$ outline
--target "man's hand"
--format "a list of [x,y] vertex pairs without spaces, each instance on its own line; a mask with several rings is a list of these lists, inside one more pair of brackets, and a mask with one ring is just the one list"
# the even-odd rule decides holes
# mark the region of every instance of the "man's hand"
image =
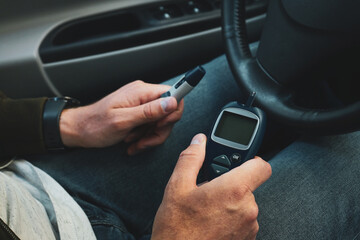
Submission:
[[126,85],[99,101],[91,105],[73,109],[64,110],[60,119],[60,127],[61,137],[65,145],[69,147],[93,147],[97,148],[110,146],[123,140],[132,143],[128,149],[128,153],[132,155],[145,149],[163,143],[170,134],[174,124],[181,118],[184,105],[182,101],[178,104],[175,98],[171,97],[159,99],[160,96],[170,88],[170,86],[145,83],[141,81],[136,81]]
[[166,188],[164,198],[155,218],[152,237],[153,240],[160,240],[164,239],[181,240],[185,239],[190,240],[204,240],[255,239],[259,226],[257,221],[258,211],[258,207],[254,199],[253,191],[268,179],[271,175],[271,168],[269,164],[258,157],[247,162],[225,174],[211,181],[200,186],[195,185],[198,173],[204,161],[205,153],[206,137],[201,134],[195,136],[191,144],[186,150],[181,153],[180,157]]

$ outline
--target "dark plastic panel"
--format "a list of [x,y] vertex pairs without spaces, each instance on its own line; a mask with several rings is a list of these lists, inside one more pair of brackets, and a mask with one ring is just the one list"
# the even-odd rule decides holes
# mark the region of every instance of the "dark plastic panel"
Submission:
[[99,16],[93,19],[86,19],[79,21],[75,24],[69,24],[64,26],[59,29],[57,34],[54,37],[52,42],[54,46],[58,46],[65,45],[88,40],[90,39],[99,38],[114,34],[122,33],[139,29],[141,27],[141,23],[135,14],[129,13],[124,13],[122,14],[113,14],[106,16]]
[[[161,5],[157,4],[148,5],[89,17],[72,21],[64,24],[53,30],[44,40],[41,45],[39,50],[41,59],[44,63],[48,63],[72,59],[129,48],[179,37],[215,28],[220,26],[220,11],[218,7],[218,1],[214,0],[208,0],[186,1],[167,1]],[[248,7],[248,16],[250,17],[265,12],[267,4],[267,0],[250,0]]]
[[[199,64],[204,63],[220,55],[225,51],[222,48],[221,29],[219,27],[214,29],[190,35],[151,44],[141,46],[88,57],[46,64],[44,66],[46,72],[51,80],[59,91],[64,95],[72,96],[78,98],[83,103],[93,102],[127,83],[137,79],[141,79],[147,82],[158,83],[162,82],[178,74],[185,72]],[[265,14],[248,20],[250,42],[258,40],[265,20]]]

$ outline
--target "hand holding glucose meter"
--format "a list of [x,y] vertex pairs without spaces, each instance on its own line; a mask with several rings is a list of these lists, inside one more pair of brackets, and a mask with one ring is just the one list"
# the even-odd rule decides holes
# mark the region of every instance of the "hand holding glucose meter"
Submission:
[[261,109],[251,106],[255,97],[255,93],[252,93],[246,105],[237,102],[233,102],[226,105],[221,111],[208,138],[205,163],[204,165],[205,175],[208,180],[215,178],[223,174],[240,165],[246,161],[253,158],[259,149],[265,132],[266,124],[266,118],[265,114]]

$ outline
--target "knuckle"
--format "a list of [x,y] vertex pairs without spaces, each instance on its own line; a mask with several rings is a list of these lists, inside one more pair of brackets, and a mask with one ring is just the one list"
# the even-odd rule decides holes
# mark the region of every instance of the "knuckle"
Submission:
[[250,189],[247,185],[242,185],[238,187],[234,187],[231,192],[231,196],[236,200],[240,200],[244,199],[245,196],[249,194],[253,194],[252,193]]
[[271,176],[272,174],[272,169],[271,165],[267,162],[264,161],[265,166],[265,170],[268,175]]
[[154,115],[153,110],[151,106],[151,104],[148,104],[144,106],[143,109],[143,115],[144,119],[152,119]]
[[272,172],[272,168],[270,164],[266,161],[260,158],[261,157],[258,157],[254,158],[258,161],[258,165],[259,163],[262,169],[263,174],[267,176],[271,176]]
[[255,202],[250,206],[248,207],[247,211],[247,215],[246,217],[247,221],[251,222],[256,221],[257,223],[257,218],[259,213],[259,209],[257,204]]
[[256,234],[259,232],[260,227],[258,221],[255,221],[253,228],[253,233]]
[[140,80],[137,80],[132,83],[136,86],[140,86],[144,84],[144,81]]
[[185,150],[181,152],[181,153],[179,157],[179,159],[192,159],[196,157],[197,157],[198,153],[198,152],[193,149],[193,148],[189,148]]

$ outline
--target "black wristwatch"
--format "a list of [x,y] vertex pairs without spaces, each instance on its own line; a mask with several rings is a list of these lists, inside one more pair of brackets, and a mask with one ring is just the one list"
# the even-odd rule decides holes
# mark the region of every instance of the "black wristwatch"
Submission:
[[64,109],[69,108],[80,106],[80,102],[76,99],[68,97],[56,97],[54,98],[49,98],[46,102],[44,106],[43,117],[43,132],[44,140],[46,148],[50,151],[57,150],[61,150],[66,149],[61,139],[60,132],[59,121],[60,123],[60,115]]

